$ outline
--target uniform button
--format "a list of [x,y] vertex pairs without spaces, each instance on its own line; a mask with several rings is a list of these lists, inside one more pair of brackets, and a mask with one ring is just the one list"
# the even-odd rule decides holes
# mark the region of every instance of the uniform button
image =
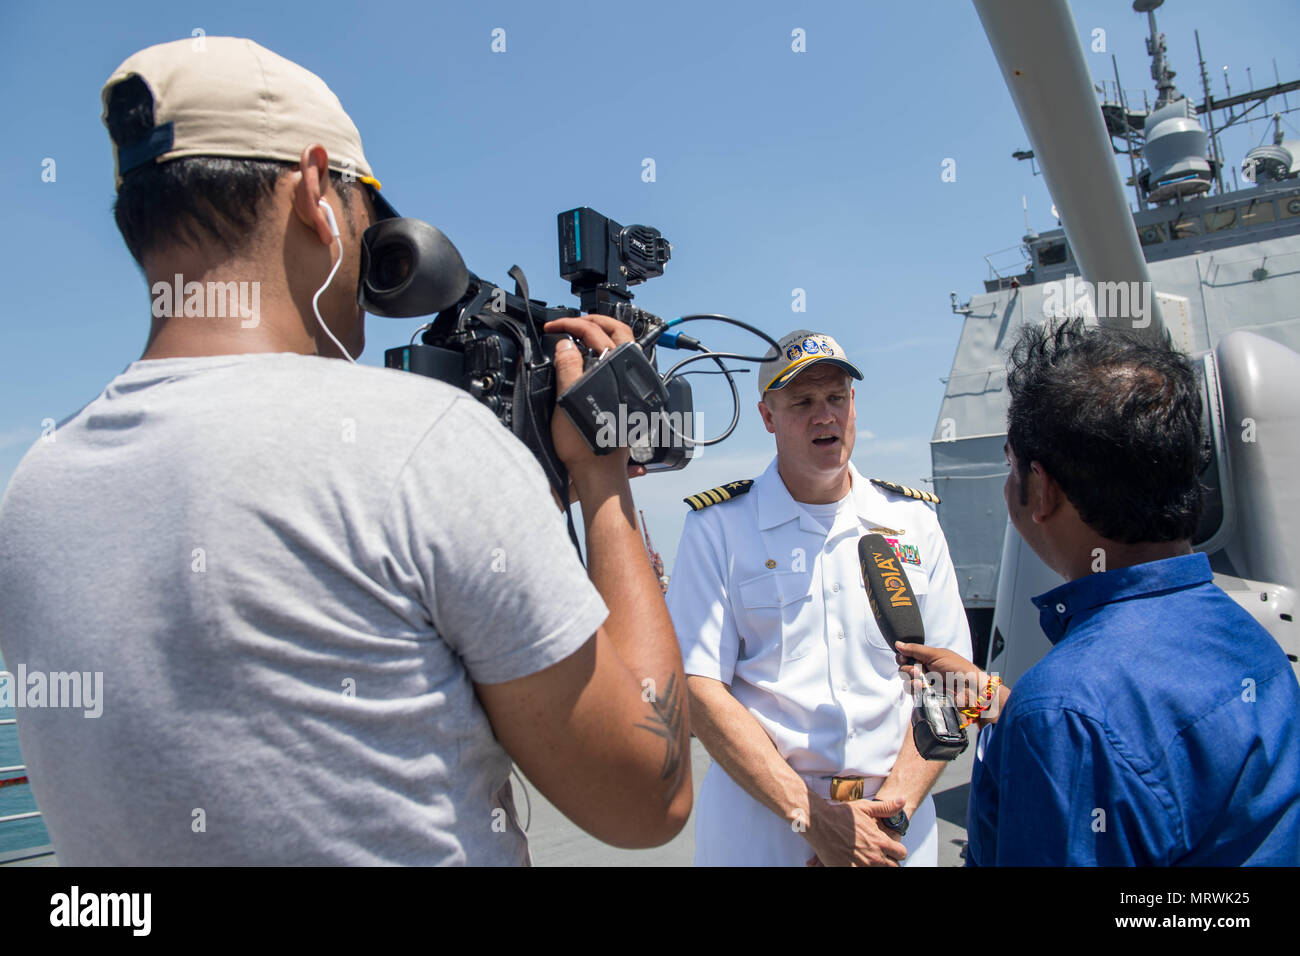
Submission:
[[845,636],[842,629],[837,632],[837,639],[843,640]]
[[1059,614],[1063,614],[1067,611],[1066,606],[1062,603],[1058,603],[1055,608],[1056,612]]
[[854,730],[850,730],[849,735],[851,737],[856,737],[856,731]]
[[841,691],[848,691],[848,686],[847,682],[841,682],[840,687]]
[[840,587],[839,583],[833,583],[832,586],[832,591],[837,593],[840,591]]

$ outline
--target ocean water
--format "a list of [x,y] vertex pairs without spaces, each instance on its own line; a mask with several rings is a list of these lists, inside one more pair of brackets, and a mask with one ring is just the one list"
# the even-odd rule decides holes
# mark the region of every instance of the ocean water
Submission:
[[[11,822],[0,823],[0,853],[50,844],[49,835],[40,817]],[[25,784],[0,788],[0,816],[32,811],[37,809],[31,787]],[[0,725],[0,766],[15,766],[23,763],[19,749],[16,725]],[[10,719],[16,716],[14,707],[0,708],[0,719]],[[0,775],[7,779],[23,773],[7,773]],[[6,669],[2,658],[0,658],[0,670]]]

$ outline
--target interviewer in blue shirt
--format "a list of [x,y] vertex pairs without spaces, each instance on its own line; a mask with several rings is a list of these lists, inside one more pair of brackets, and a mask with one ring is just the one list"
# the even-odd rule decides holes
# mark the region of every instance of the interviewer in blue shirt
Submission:
[[933,673],[962,674],[991,706],[981,723],[989,737],[972,773],[967,865],[1300,865],[1300,689],[1288,659],[1274,639],[1215,584],[1207,557],[1189,546],[1200,514],[1201,408],[1192,366],[1180,352],[1111,329],[1088,329],[1077,320],[1057,327],[1026,327],[1011,355],[1005,496],[1011,522],[1036,554],[1068,582],[1033,599],[1053,649],[1011,689],[990,687],[988,675],[951,652],[903,643],[897,648]]

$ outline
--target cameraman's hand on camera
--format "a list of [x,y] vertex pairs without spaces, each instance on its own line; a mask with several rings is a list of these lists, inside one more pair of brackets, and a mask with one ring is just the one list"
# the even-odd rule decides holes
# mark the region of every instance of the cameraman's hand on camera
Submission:
[[[574,479],[574,485],[580,487],[582,478],[589,474],[623,473],[630,477],[646,473],[644,467],[630,463],[628,448],[618,448],[605,455],[596,455],[562,410],[557,406],[552,422],[552,437],[557,454]],[[598,356],[634,339],[631,330],[626,324],[607,316],[588,315],[555,320],[544,325],[545,332],[567,334],[578,339]],[[555,358],[557,395],[562,394],[580,378],[584,371],[582,354],[571,341],[563,340],[557,344]]]

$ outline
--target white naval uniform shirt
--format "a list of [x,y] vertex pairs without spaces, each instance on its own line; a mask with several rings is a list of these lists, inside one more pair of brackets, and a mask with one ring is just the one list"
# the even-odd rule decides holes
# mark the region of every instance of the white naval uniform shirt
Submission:
[[[850,464],[852,488],[828,533],[787,491],[774,460],[746,494],[687,516],[667,597],[687,673],[724,682],[770,736],[781,756],[825,798],[830,774],[866,776],[864,794],[872,795],[892,769],[910,724],[912,704],[894,656],[873,618],[859,567],[857,545],[862,535],[876,531],[893,540],[920,606],[928,644],[950,648],[968,658],[972,655],[969,632],[946,542],[933,510],[926,503],[875,487]],[[701,789],[696,820],[697,864],[803,863],[813,851],[791,825],[751,799],[714,764]],[[927,856],[938,854],[933,807],[929,797],[916,814],[904,845],[934,844]]]

